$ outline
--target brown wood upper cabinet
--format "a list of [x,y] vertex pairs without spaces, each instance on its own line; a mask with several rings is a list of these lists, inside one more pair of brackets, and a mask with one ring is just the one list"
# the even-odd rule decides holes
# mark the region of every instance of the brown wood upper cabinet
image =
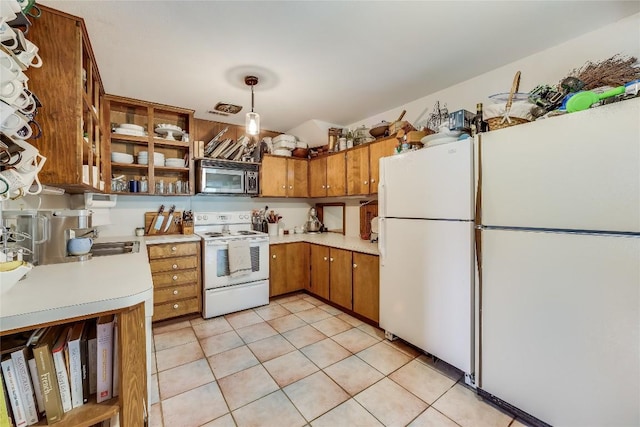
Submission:
[[369,193],[374,194],[378,192],[379,174],[379,162],[380,158],[393,155],[396,146],[399,141],[394,137],[390,137],[374,142],[369,145]]
[[30,28],[28,38],[38,47],[43,63],[42,68],[31,68],[27,70],[30,90],[37,95],[43,106],[39,109],[36,119],[42,129],[42,138],[33,140],[33,144],[47,160],[38,176],[42,183],[64,188],[70,193],[90,191],[98,192],[105,189],[106,181],[104,167],[103,130],[101,123],[103,87],[85,25],[82,19],[38,4],[42,13]]
[[305,159],[296,159],[269,155],[265,155],[262,160],[260,172],[260,184],[262,196],[286,197],[309,197],[307,180],[308,172],[308,161]]
[[351,150],[347,151],[346,156],[347,186],[347,194],[352,195],[369,194],[370,190],[369,179],[370,172],[369,163],[369,144],[359,146]]
[[[133,155],[133,163],[124,163],[112,162],[110,157],[106,159],[107,183],[111,192],[115,193],[122,192],[127,193],[129,189],[111,190],[110,174],[125,176],[124,181],[135,180],[147,180],[147,190],[139,194],[162,195],[189,195],[194,193],[194,175],[192,143],[181,141],[182,132],[171,139],[166,138],[165,134],[155,134],[156,127],[161,124],[177,126],[186,133],[193,132],[193,110],[153,103],[145,101],[111,95],[106,95],[104,105],[104,128],[109,131],[106,145],[109,153],[115,152]],[[111,128],[122,124],[139,125],[147,132],[147,136],[139,136],[110,132]],[[167,166],[163,163],[155,162],[155,154],[162,154],[165,161],[170,158],[188,159],[183,166]],[[143,164],[138,163],[138,155],[142,152],[147,152],[147,162]]]
[[346,160],[345,153],[336,153],[330,155],[310,160],[309,173],[309,197],[333,197],[346,195]]

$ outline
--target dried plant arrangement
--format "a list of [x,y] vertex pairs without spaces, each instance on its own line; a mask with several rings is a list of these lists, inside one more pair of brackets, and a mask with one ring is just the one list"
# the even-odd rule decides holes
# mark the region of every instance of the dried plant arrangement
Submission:
[[599,62],[593,62],[589,61],[579,68],[571,70],[567,77],[575,77],[586,83],[582,90],[591,90],[599,87],[606,86],[616,87],[624,85],[626,83],[640,78],[640,68],[636,57],[630,57],[617,54],[607,59]]

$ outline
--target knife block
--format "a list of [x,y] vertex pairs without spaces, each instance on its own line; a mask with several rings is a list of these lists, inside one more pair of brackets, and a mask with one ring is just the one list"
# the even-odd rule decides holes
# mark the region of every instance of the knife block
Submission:
[[[181,225],[182,211],[174,211],[170,219],[167,212],[160,214],[156,212],[145,212],[145,235],[159,235],[182,234],[182,227]],[[162,223],[158,231],[154,227],[159,216],[163,217]],[[165,229],[170,220],[169,228],[165,231]]]

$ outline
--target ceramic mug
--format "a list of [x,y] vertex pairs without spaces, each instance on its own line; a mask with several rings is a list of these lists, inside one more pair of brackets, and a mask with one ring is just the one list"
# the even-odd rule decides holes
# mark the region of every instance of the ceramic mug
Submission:
[[19,61],[27,67],[40,68],[43,64],[42,60],[38,54],[39,48],[34,43],[29,40],[26,40],[26,49],[18,54],[16,56]]
[[22,139],[29,139],[33,135],[33,131],[27,118],[17,111],[16,107],[11,106],[0,100],[0,131],[4,132],[7,136]]
[[0,98],[9,104],[12,104],[13,102],[19,95],[22,92],[23,88],[22,84],[16,80],[11,80],[0,83]]
[[4,176],[0,175],[0,200],[2,200],[8,198],[8,194],[9,192],[10,186],[9,182]]
[[2,0],[0,3],[0,16],[5,17],[7,22],[15,20],[17,16],[16,14],[22,10],[16,0]]
[[0,21],[0,41],[4,47],[12,50],[18,47],[18,37],[14,30],[9,26],[3,17]]
[[22,71],[21,66],[8,54],[2,50],[0,50],[0,80],[4,81],[9,80],[17,79],[24,83],[29,79],[26,76]]
[[89,253],[93,244],[93,239],[89,238],[73,238],[68,240],[67,245],[67,250],[70,255],[83,255]]

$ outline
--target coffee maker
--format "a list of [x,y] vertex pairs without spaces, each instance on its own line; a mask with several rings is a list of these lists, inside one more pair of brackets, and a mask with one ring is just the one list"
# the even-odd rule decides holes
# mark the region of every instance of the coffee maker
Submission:
[[46,218],[47,238],[40,253],[40,263],[43,265],[86,260],[92,258],[90,253],[84,255],[74,256],[69,254],[67,250],[67,245],[69,240],[77,237],[87,237],[85,236],[97,237],[97,232],[92,226],[92,211],[83,209],[77,210],[68,210],[41,211],[40,213]]

